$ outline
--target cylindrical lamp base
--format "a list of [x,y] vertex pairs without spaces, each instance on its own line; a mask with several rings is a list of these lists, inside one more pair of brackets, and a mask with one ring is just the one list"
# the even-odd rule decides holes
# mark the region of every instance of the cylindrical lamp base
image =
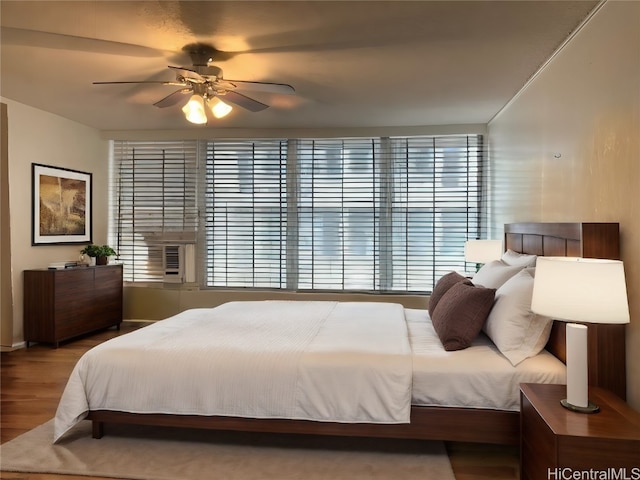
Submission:
[[576,406],[583,408],[588,408],[588,373],[587,334],[588,330],[585,325],[572,323],[566,324],[566,357],[567,379],[567,403]]
[[596,413],[600,410],[598,406],[591,402],[588,402],[588,405],[586,407],[578,406],[572,404],[567,401],[567,399],[563,399],[560,403],[564,407],[572,411],[582,413]]

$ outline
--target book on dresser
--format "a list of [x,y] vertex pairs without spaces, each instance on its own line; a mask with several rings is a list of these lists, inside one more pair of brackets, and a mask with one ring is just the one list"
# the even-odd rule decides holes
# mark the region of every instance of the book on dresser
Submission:
[[28,348],[30,342],[50,343],[58,348],[60,342],[88,333],[113,326],[119,327],[122,321],[123,311],[123,267],[120,263],[111,265],[56,269],[45,269],[27,270],[23,271],[24,291],[24,338]]

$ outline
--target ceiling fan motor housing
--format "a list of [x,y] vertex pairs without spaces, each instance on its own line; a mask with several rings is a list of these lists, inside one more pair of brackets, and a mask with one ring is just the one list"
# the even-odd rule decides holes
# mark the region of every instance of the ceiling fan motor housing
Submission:
[[207,78],[212,81],[214,81],[218,79],[222,79],[222,69],[216,66],[203,65],[194,65],[193,70],[202,76]]

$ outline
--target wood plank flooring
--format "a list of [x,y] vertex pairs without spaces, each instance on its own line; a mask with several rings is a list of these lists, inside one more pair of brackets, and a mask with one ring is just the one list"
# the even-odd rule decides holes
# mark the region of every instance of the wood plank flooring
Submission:
[[[0,359],[0,441],[4,443],[52,418],[55,414],[59,399],[75,363],[87,350],[110,338],[129,332],[143,325],[139,323],[125,322],[120,330],[110,329],[62,344],[58,350],[46,345],[36,344],[27,349],[22,349],[11,352],[2,352]],[[447,448],[457,480],[515,480],[519,479],[518,449],[514,447],[459,443],[447,443]],[[40,474],[27,474],[8,472],[0,472],[0,480],[95,480],[100,477],[94,477]]]

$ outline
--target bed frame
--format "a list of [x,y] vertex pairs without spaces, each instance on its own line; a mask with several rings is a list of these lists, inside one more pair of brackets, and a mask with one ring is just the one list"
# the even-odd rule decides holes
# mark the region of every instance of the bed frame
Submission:
[[[117,423],[208,429],[284,433],[392,438],[431,439],[453,441],[504,444],[519,444],[519,412],[465,408],[412,406],[411,422],[407,424],[349,424],[300,420],[256,419],[231,417],[154,414],[135,414],[101,410],[89,412],[88,417],[93,423],[93,438],[101,438],[104,433],[104,424]],[[619,259],[619,227],[617,223],[516,223],[504,225],[504,247],[518,252],[549,256],[574,256]],[[625,399],[625,350],[624,325],[589,324],[588,337],[590,385],[606,388]],[[556,321],[546,349],[565,362],[565,323]]]

